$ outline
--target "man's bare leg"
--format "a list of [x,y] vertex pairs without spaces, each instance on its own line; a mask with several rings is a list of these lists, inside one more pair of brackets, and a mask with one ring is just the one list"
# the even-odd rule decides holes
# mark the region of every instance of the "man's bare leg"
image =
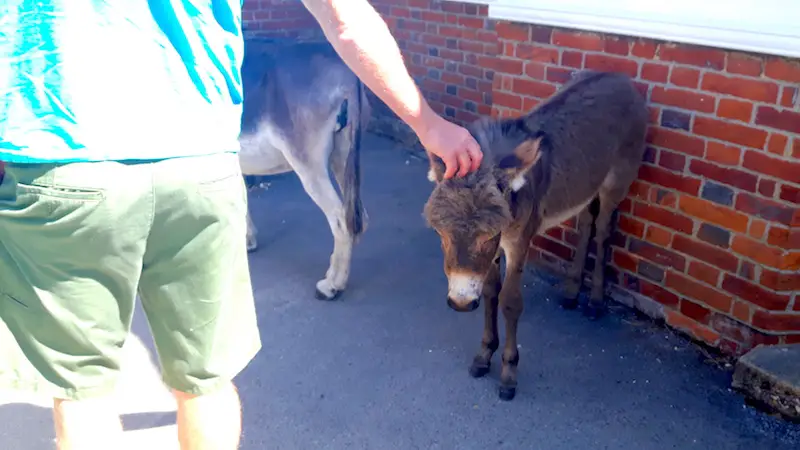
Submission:
[[181,450],[234,450],[238,448],[240,439],[242,418],[240,401],[238,393],[233,383],[229,383],[214,393],[196,396],[176,391],[173,391],[178,404],[177,421],[180,446]]
[[58,399],[54,399],[54,419],[57,442],[57,449],[62,450],[103,450],[124,448],[122,438],[122,425],[118,414],[114,406],[113,399],[107,398],[84,400],[79,401]]

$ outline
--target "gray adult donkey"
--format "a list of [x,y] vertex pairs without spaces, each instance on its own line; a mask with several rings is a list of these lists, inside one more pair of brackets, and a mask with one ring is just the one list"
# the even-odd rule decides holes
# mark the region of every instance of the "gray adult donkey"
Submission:
[[[535,235],[577,215],[580,238],[572,267],[568,272],[562,306],[576,308],[589,241],[593,215],[591,209],[597,209],[595,221],[597,252],[593,273],[590,299],[584,311],[591,316],[599,316],[605,309],[603,272],[605,257],[604,244],[610,232],[612,214],[637,176],[644,152],[648,115],[645,101],[629,78],[620,74],[586,71],[579,74],[549,99],[527,114],[517,118],[481,119],[467,126],[485,153],[481,168],[466,177],[442,180],[444,165],[438,157],[429,153],[431,166],[429,177],[436,184],[424,208],[425,218],[440,236],[444,253],[444,268],[449,284],[447,303],[455,311],[473,311],[479,306],[481,297],[485,298],[485,326],[480,348],[468,371],[474,378],[488,374],[492,356],[499,346],[497,315],[499,302],[506,324],[506,339],[502,357],[499,398],[512,400],[516,392],[519,355],[517,348],[517,324],[523,309],[521,279],[531,240]],[[505,254],[506,274],[501,284],[500,255]]]
[[[361,201],[360,184],[360,154],[363,130],[367,125],[371,111],[362,83],[338,56],[329,43],[301,42],[294,43],[249,39],[245,43],[245,56],[242,68],[244,99],[239,159],[243,174],[247,176],[263,176],[295,171],[307,193],[325,215],[333,235],[334,246],[325,278],[316,283],[316,298],[321,299],[334,299],[345,289],[349,276],[353,246],[367,227],[367,215]],[[250,252],[257,249],[257,231],[248,213],[247,245]],[[329,170],[333,172],[339,191],[334,186]]]

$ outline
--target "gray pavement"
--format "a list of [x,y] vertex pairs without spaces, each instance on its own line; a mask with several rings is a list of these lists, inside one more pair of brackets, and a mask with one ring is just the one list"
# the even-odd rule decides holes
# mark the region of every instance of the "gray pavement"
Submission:
[[[370,215],[370,227],[355,251],[349,288],[337,302],[314,300],[314,285],[326,270],[333,241],[322,213],[305,194],[294,174],[272,178],[268,188],[251,193],[254,220],[260,231],[260,250],[251,256],[251,267],[264,349],[237,379],[244,406],[243,449],[674,449],[797,449],[800,444],[800,428],[746,407],[741,398],[729,389],[731,372],[708,363],[694,347],[668,331],[639,320],[621,308],[598,322],[589,322],[580,313],[560,310],[552,280],[529,273],[525,286],[526,308],[519,326],[520,359],[518,392],[512,403],[497,399],[499,353],[495,358],[491,373],[483,379],[471,379],[466,370],[480,342],[483,311],[461,314],[448,310],[444,295],[446,286],[438,238],[425,225],[420,213],[431,187],[426,178],[426,164],[384,139],[370,136],[363,155],[364,201]],[[151,344],[141,313],[137,311],[131,358],[121,390],[125,425],[133,440],[153,431],[140,447],[175,448],[154,440],[174,431],[174,407],[156,377]],[[53,436],[46,399],[7,399],[0,402],[0,449],[51,449]]]

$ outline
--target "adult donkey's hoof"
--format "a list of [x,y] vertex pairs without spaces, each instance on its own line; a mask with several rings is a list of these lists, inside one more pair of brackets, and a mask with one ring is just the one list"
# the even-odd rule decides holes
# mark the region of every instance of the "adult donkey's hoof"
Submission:
[[332,287],[327,280],[321,280],[316,284],[315,298],[319,300],[335,300],[341,293],[343,291]]
[[502,386],[502,384],[499,388],[498,395],[501,400],[508,401],[513,400],[515,396],[516,392],[516,387]]
[[471,377],[476,378],[480,378],[484,376],[490,372],[490,364],[481,364],[473,362],[469,369],[469,373]]

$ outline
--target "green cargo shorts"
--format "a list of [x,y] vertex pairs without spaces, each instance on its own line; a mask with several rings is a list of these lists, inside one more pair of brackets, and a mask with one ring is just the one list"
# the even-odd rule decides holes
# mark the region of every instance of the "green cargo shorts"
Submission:
[[[235,153],[141,162],[107,162],[56,164],[8,164],[0,189],[0,318],[13,337],[0,342],[0,364],[6,351],[25,355],[17,360],[32,365],[46,382],[36,386],[56,398],[79,399],[111,394],[120,370],[122,348],[129,333],[137,292],[155,341],[164,383],[175,390],[197,395],[210,392],[237,376],[261,348],[246,249],[246,190]],[[16,385],[35,385],[27,380],[15,380]]]

